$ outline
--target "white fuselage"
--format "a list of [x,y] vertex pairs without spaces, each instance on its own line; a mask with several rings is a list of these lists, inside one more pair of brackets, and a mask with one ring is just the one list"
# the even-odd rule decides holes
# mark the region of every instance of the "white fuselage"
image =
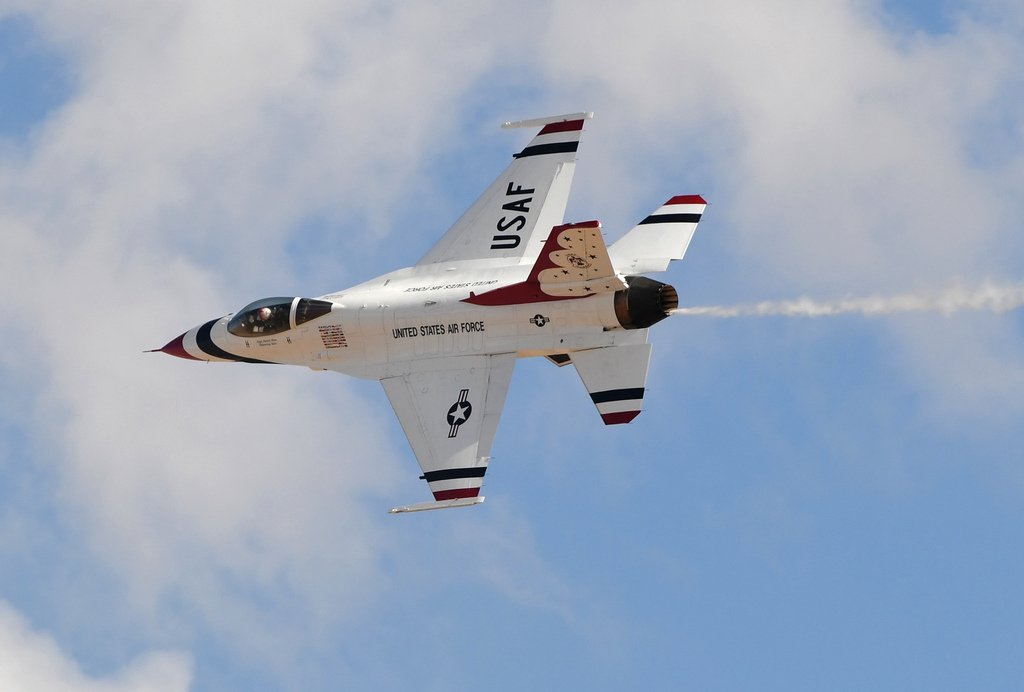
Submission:
[[647,329],[678,308],[678,294],[672,286],[643,276],[682,258],[707,203],[698,195],[674,195],[609,247],[597,220],[563,223],[583,124],[593,114],[577,113],[506,124],[541,128],[498,177],[415,265],[318,298],[277,296],[254,301],[233,314],[205,322],[155,350],[190,360],[288,364],[379,380],[415,454],[434,501],[394,508],[395,513],[477,504],[517,357],[545,356],[559,366],[571,365],[605,426],[627,424],[641,414],[651,353]]
[[[643,335],[622,328],[614,315],[614,296],[608,293],[579,298],[496,306],[483,306],[462,302],[471,295],[523,280],[530,265],[483,267],[477,261],[474,267],[452,265],[439,272],[407,267],[345,290],[319,297],[332,304],[329,313],[304,323],[274,334],[238,336],[227,331],[231,314],[183,334],[183,349],[194,359],[217,361],[247,360],[307,366],[316,370],[331,370],[363,378],[380,379],[404,373],[408,362],[453,356],[513,353],[520,357],[558,355],[580,350],[644,341]],[[197,335],[204,327],[215,348]]]

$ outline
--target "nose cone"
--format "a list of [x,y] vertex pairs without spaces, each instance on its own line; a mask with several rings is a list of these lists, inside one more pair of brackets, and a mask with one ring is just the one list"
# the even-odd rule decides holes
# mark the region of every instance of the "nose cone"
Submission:
[[169,342],[158,351],[174,356],[185,359],[194,360],[199,360],[199,359],[189,354],[184,347],[184,338],[187,332]]

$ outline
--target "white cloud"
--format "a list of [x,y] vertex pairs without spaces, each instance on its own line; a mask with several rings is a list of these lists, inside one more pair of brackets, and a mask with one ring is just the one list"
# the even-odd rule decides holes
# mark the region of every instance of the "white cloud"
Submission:
[[[436,208],[432,195],[446,183],[421,171],[423,158],[451,146],[463,107],[459,98],[483,73],[518,49],[520,36],[482,34],[476,27],[496,24],[495,11],[457,3],[403,7],[308,1],[281,11],[244,4],[156,3],[144,8],[113,3],[48,3],[26,8],[47,38],[68,55],[77,81],[71,100],[35,130],[27,157],[0,161],[0,244],[13,269],[0,275],[0,289],[32,298],[0,307],[4,322],[21,325],[3,352],[2,365],[29,374],[10,397],[31,398],[30,434],[55,455],[56,496],[41,497],[123,591],[111,602],[76,609],[72,617],[87,618],[99,607],[114,629],[174,639],[208,631],[245,665],[273,670],[283,682],[313,637],[365,616],[390,585],[380,563],[397,549],[382,527],[398,479],[417,475],[404,440],[383,439],[396,428],[381,392],[328,373],[188,363],[140,352],[262,293],[280,292],[297,278],[282,248],[309,217],[323,216],[347,234],[346,246],[388,233],[410,192]],[[324,292],[365,278],[341,246],[321,248],[338,260],[323,268]],[[81,586],[67,584],[64,597],[82,599]],[[436,51],[438,41],[458,42],[459,51]]]
[[192,678],[192,665],[188,657],[182,653],[170,651],[152,652],[140,656],[127,666],[112,675],[100,677],[91,676],[83,672],[76,662],[64,652],[52,638],[35,630],[5,602],[0,601],[0,688],[25,692],[164,692],[188,689]]
[[[832,299],[847,295],[937,290],[951,282],[1017,281],[1021,270],[1019,221],[1024,210],[1018,189],[1024,164],[1024,133],[1019,126],[1024,110],[1019,66],[1024,60],[1020,14],[997,4],[958,16],[950,34],[896,34],[876,6],[836,1],[818,4],[729,2],[683,8],[676,3],[606,4],[588,11],[570,3],[561,4],[546,42],[553,54],[548,70],[554,85],[598,99],[594,106],[613,122],[615,144],[598,143],[602,179],[584,194],[616,219],[636,217],[620,212],[653,184],[642,172],[646,159],[678,172],[681,180],[660,195],[708,189],[695,174],[714,174],[715,195],[690,256],[708,242],[725,247],[745,271],[705,294],[708,302],[781,298],[796,294]],[[913,339],[897,327],[908,372],[942,399],[940,406],[970,416],[976,409],[960,406],[959,389],[971,376],[967,361],[980,351],[1006,369],[1019,368],[1024,353],[1001,345],[1020,340],[1012,321],[1006,320],[976,337],[985,341],[960,352],[933,348],[958,328],[952,321],[929,324],[929,334]],[[1000,400],[1011,399],[1012,386],[991,377],[974,383]],[[987,132],[998,131],[999,151],[993,151]],[[586,41],[564,41],[571,28]],[[606,190],[625,191],[609,199]]]
[[[369,5],[305,2],[280,11],[243,4],[159,3],[145,7],[54,2],[30,9],[47,37],[72,56],[77,85],[73,98],[37,130],[29,157],[2,163],[2,252],[12,262],[0,281],[7,295],[32,296],[2,307],[4,322],[23,325],[4,351],[4,365],[34,374],[23,391],[40,411],[31,433],[59,451],[56,515],[82,535],[126,589],[125,602],[110,609],[144,632],[173,632],[186,612],[254,660],[264,660],[284,672],[311,632],[364,613],[387,584],[377,565],[389,549],[380,532],[399,464],[412,463],[403,440],[385,441],[391,415],[382,396],[368,402],[367,389],[335,374],[191,364],[141,352],[254,296],[246,291],[281,291],[292,269],[281,253],[290,232],[308,216],[323,212],[372,235],[388,232],[393,199],[414,175],[431,139],[457,125],[447,110],[468,81],[493,58],[494,44],[465,32],[478,13],[423,7],[403,11]],[[438,31],[447,28],[467,49],[430,60]],[[361,280],[340,252],[327,291],[341,287],[340,274]]]
[[[730,219],[736,250],[801,284],[823,285],[969,271],[987,266],[994,240],[1011,232],[993,224],[1007,204],[1018,204],[991,186],[1002,172],[976,169],[966,149],[976,121],[1015,80],[1022,49],[1012,30],[994,23],[962,22],[955,38],[919,36],[907,41],[848,3],[732,3],[673,13],[669,3],[646,3],[636,7],[605,6],[598,12],[577,12],[569,3],[552,28],[553,78],[569,90],[592,84],[626,136],[616,137],[633,152],[629,168],[613,173],[627,178],[653,150],[666,147],[686,159],[703,150],[732,198],[711,210]],[[570,23],[589,38],[582,46],[559,41]],[[608,50],[615,43],[629,43],[629,50]],[[1020,98],[1004,107],[1021,109]]]
[[[18,327],[0,352],[0,367],[19,370],[18,392],[2,395],[34,411],[31,434],[60,450],[57,519],[74,525],[127,589],[122,617],[146,636],[193,618],[244,653],[283,672],[307,633],[356,617],[388,591],[388,576],[378,563],[399,547],[381,525],[399,476],[415,475],[403,440],[386,441],[388,409],[379,393],[334,375],[186,363],[140,352],[264,292],[278,292],[298,279],[282,250],[305,220],[324,216],[343,238],[324,238],[318,247],[336,262],[317,265],[325,292],[365,278],[344,248],[426,231],[395,227],[397,219],[420,215],[431,229],[442,230],[449,189],[426,164],[466,145],[457,135],[470,109],[528,118],[539,101],[557,112],[597,109],[572,205],[624,222],[669,195],[703,184],[718,190],[705,225],[754,277],[731,277],[750,290],[874,294],[1010,274],[1022,204],[1016,191],[1024,177],[1020,127],[1005,126],[998,157],[978,140],[979,123],[1020,121],[1020,23],[963,18],[949,36],[895,35],[861,3],[564,3],[491,8],[455,1],[414,5],[306,0],[281,9],[238,2],[51,2],[23,5],[47,39],[68,55],[77,85],[70,101],[35,131],[26,157],[0,160],[0,291],[23,299],[0,304],[0,319]],[[948,321],[910,332],[894,327],[911,374],[956,414],[994,394],[1012,410],[1020,405],[1018,378],[995,377],[1002,368],[1020,373],[1020,350],[1003,346],[1015,335],[1004,322],[952,341]],[[479,577],[510,600],[573,619],[559,602],[567,587],[538,557],[529,531],[511,521],[509,543],[492,546],[470,529],[461,539],[480,553]],[[533,581],[508,578],[509,568],[531,571]],[[987,364],[980,377],[964,359]]]

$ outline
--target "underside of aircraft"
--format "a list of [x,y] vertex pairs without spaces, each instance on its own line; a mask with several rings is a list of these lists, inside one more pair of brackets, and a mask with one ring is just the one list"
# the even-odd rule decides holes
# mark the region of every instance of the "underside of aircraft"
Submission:
[[679,306],[675,288],[643,275],[665,271],[672,260],[682,260],[707,204],[700,195],[675,195],[609,246],[597,221],[565,223],[563,218],[574,172],[578,147],[588,112],[503,124],[508,128],[540,128],[534,137],[464,214],[416,264],[317,298],[277,297],[255,301],[233,314],[209,321],[178,336],[158,351],[190,360],[301,365],[380,381],[411,445],[434,500],[392,508],[393,514],[482,503],[481,489],[516,358],[545,357],[556,365],[574,367],[605,425],[627,424],[641,413],[651,352],[647,331]]

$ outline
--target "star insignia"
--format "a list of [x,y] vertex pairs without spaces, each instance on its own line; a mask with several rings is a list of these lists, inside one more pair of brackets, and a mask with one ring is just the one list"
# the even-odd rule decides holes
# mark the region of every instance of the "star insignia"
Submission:
[[451,425],[458,425],[464,422],[468,419],[468,412],[471,408],[469,402],[457,402],[451,409],[448,415]]

